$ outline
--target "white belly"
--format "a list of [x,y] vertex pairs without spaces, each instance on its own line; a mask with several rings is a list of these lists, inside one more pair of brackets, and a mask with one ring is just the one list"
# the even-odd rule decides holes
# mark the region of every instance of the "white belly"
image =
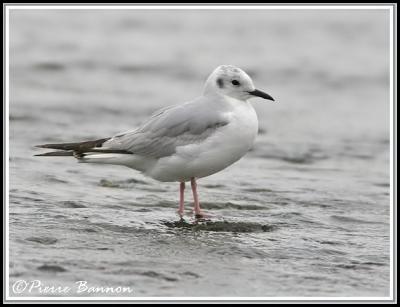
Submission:
[[220,171],[237,161],[246,154],[253,144],[258,130],[258,121],[256,113],[250,103],[241,101],[239,102],[235,101],[234,107],[226,114],[229,118],[229,123],[225,126],[218,128],[215,133],[200,143],[178,147],[176,152],[173,156],[160,159],[146,174],[155,179],[162,181],[188,181],[193,177],[199,178],[208,176]]

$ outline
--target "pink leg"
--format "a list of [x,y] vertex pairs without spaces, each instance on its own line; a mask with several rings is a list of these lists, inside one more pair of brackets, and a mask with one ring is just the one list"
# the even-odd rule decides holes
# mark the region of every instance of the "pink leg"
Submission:
[[184,213],[184,194],[185,186],[185,182],[181,182],[180,185],[180,198],[178,214],[179,214],[181,218],[182,217]]
[[194,202],[194,208],[195,216],[198,217],[205,217],[205,216],[202,212],[200,207],[199,198],[198,200],[197,185],[195,177],[191,178],[191,185],[193,194]]

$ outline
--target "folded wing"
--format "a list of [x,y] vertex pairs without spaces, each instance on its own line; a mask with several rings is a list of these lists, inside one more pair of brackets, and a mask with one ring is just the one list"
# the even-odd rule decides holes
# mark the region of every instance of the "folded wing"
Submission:
[[195,101],[186,104],[170,107],[162,110],[155,114],[145,123],[137,129],[121,134],[115,136],[104,143],[102,147],[117,150],[125,150],[136,154],[155,158],[159,158],[171,155],[176,151],[178,147],[201,142],[212,135],[218,129],[228,124],[229,121],[219,113],[208,110],[203,107],[199,108],[199,103]]

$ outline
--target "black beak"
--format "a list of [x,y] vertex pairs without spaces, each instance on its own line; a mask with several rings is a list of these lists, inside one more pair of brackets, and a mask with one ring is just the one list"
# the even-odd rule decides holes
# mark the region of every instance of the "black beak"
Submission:
[[266,99],[270,100],[275,101],[270,95],[266,93],[256,89],[256,90],[249,92],[248,93],[254,96],[260,97]]

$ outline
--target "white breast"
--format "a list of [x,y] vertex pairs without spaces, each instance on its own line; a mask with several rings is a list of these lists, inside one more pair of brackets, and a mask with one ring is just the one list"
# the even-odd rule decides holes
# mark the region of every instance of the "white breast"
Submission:
[[208,176],[220,171],[242,158],[253,145],[258,129],[258,120],[255,110],[249,102],[241,101],[229,98],[225,114],[229,122],[227,125],[217,129],[215,133],[201,143],[178,147],[177,152],[173,156],[160,159],[147,175],[161,181],[188,181],[193,177],[199,178]]

